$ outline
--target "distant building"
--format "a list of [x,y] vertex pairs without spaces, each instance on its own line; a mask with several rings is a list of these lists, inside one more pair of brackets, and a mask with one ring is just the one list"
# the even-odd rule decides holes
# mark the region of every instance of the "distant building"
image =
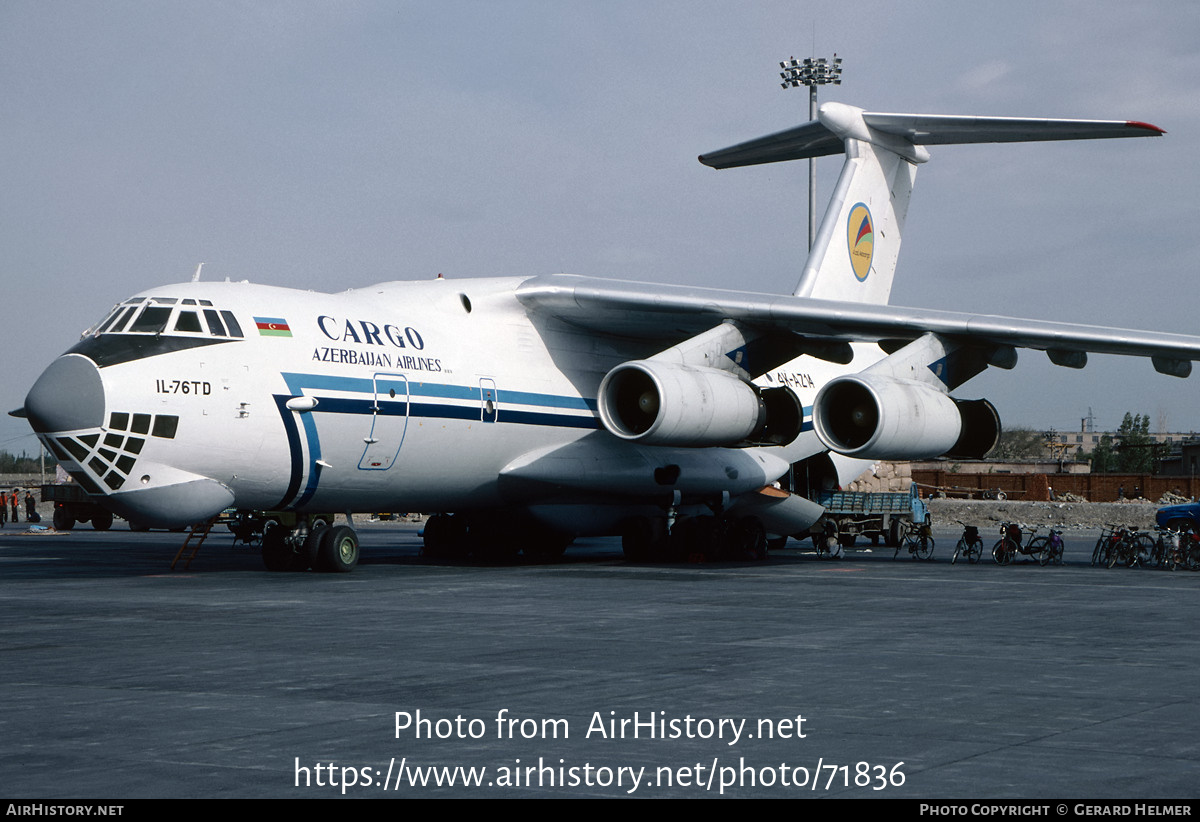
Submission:
[[[1064,457],[1070,459],[1080,459],[1084,454],[1088,454],[1095,450],[1102,437],[1109,436],[1115,445],[1119,443],[1119,437],[1115,431],[1100,432],[1088,429],[1087,421],[1084,420],[1080,431],[1072,433],[1053,432],[1049,441],[1057,448],[1062,449]],[[1200,435],[1194,432],[1150,432],[1149,437],[1156,443],[1168,446],[1178,446],[1186,441],[1200,441]]]
[[1177,442],[1177,446],[1171,449],[1164,455],[1159,458],[1158,471],[1159,475],[1176,476],[1200,476],[1200,438],[1193,434],[1182,436]]

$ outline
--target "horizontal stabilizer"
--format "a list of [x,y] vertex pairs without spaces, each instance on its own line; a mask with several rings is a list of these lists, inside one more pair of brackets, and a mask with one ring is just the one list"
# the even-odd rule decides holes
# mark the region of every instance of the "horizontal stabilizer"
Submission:
[[844,152],[843,140],[817,120],[802,125],[699,156],[699,162],[716,169],[720,169],[832,155]]
[[[1118,138],[1162,135],[1164,130],[1147,123],[1132,121],[1083,120],[861,112],[861,120],[871,131],[900,138],[913,145],[927,145]],[[849,133],[839,126],[847,121],[846,112],[859,110],[838,103],[826,103],[821,106],[818,120],[702,155],[698,159],[705,165],[719,169],[823,156],[843,152],[843,138],[870,139],[865,135]]]

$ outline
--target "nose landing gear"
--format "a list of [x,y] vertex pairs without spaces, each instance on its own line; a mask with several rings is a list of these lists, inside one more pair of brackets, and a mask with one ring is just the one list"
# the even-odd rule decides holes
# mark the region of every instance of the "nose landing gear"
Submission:
[[264,526],[262,541],[262,556],[265,567],[272,571],[303,571],[312,568],[319,571],[345,573],[355,569],[359,558],[359,542],[355,530],[348,525],[328,526],[329,517],[313,517],[311,527],[305,519],[299,521],[290,529],[275,519],[268,519]]

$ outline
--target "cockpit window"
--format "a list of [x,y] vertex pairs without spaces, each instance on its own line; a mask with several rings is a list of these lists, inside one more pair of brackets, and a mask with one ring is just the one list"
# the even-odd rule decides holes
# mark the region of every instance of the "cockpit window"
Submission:
[[124,312],[117,322],[113,325],[110,331],[115,332],[119,332],[123,330],[136,311],[136,307],[130,306],[124,310]]
[[84,332],[79,343],[69,350],[89,357],[101,367],[155,356],[165,353],[246,339],[233,311],[216,308],[208,299],[150,296],[131,297],[115,307],[95,326]]
[[184,332],[201,332],[202,330],[198,314],[194,311],[181,311],[175,324],[174,330]]
[[115,321],[122,311],[122,306],[116,306],[111,312],[96,328],[97,329],[95,333],[102,333]]
[[243,334],[239,324],[231,311],[223,310],[220,313],[221,317],[223,318],[231,336],[242,338]]
[[205,308],[203,313],[208,325],[210,333],[214,336],[226,336],[226,331],[216,310],[209,308]]
[[151,306],[143,310],[130,327],[129,331],[135,333],[159,333],[164,330],[172,312],[172,308]]

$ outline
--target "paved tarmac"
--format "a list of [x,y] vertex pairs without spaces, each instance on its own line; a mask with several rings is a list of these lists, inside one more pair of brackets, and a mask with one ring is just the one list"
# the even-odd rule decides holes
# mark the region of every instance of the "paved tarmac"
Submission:
[[586,540],[553,565],[436,563],[420,559],[415,525],[362,525],[363,559],[353,574],[266,573],[254,551],[233,548],[226,533],[207,543],[188,573],[167,570],[181,534],[77,531],[67,535],[24,535],[9,525],[0,534],[0,791],[4,798],[274,797],[761,796],[956,798],[1194,798],[1200,795],[1200,712],[1196,705],[1200,633],[1200,573],[1088,567],[1094,534],[1070,535],[1064,567],[948,564],[955,534],[939,531],[935,562],[892,560],[892,551],[854,552],[841,561],[818,560],[795,542],[762,564],[625,564],[617,540]]

